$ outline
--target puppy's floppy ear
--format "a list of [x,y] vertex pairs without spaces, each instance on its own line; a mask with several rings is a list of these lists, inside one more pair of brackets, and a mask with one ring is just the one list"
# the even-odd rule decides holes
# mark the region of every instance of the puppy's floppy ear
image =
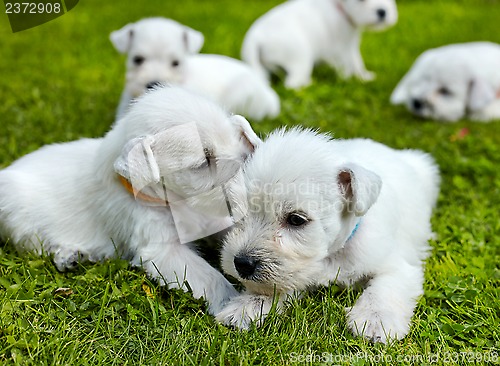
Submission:
[[125,144],[120,155],[114,162],[114,171],[128,180],[129,180],[135,189],[140,190],[151,183],[158,183],[160,180],[160,171],[152,150],[151,146],[154,141],[153,136],[143,136],[132,139]]
[[480,110],[484,108],[489,104],[494,101],[496,97],[496,93],[493,87],[484,80],[480,78],[475,78],[469,82],[469,88],[468,95],[467,106],[469,110],[474,111]]
[[408,98],[407,82],[407,78],[405,76],[398,84],[392,93],[390,97],[390,100],[391,104],[395,105],[402,104],[406,102]]
[[195,54],[200,51],[204,43],[204,37],[202,33],[191,28],[184,26],[183,36],[183,40],[185,47],[186,51],[191,54]]
[[249,123],[243,116],[239,115],[234,115],[230,117],[231,123],[240,131],[241,137],[244,143],[248,150],[248,154],[252,154],[255,149],[262,141],[256,134],[253,130]]
[[123,54],[127,53],[129,51],[134,31],[134,25],[135,24],[131,23],[118,30],[111,32],[110,36],[110,40],[114,46],[116,50]]
[[357,164],[349,163],[340,168],[337,178],[340,190],[347,203],[347,209],[352,212],[357,216],[363,216],[376,201],[380,193],[382,185],[382,180],[377,174],[358,165]]

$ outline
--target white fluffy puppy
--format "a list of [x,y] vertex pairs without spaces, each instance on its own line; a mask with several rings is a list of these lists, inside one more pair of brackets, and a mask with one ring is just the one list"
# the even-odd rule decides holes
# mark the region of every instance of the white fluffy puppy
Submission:
[[437,166],[429,155],[415,150],[396,151],[373,141],[364,139],[334,140],[311,131],[294,129],[288,132],[280,131],[274,133],[258,147],[244,168],[248,199],[248,213],[226,237],[222,253],[222,265],[225,272],[235,277],[245,285],[246,293],[232,299],[216,318],[225,324],[247,329],[253,321],[259,324],[272,307],[274,294],[279,298],[278,309],[287,295],[334,282],[346,286],[365,280],[367,286],[352,308],[347,311],[348,326],[354,334],[385,343],[390,338],[400,339],[408,333],[411,319],[418,298],[423,292],[423,262],[429,249],[427,241],[432,235],[430,219],[438,194],[440,180]]
[[260,141],[242,116],[229,117],[223,110],[212,102],[181,89],[172,87],[152,91],[141,98],[104,138],[88,139],[46,146],[18,160],[0,172],[0,233],[3,238],[14,243],[17,248],[53,254],[55,264],[59,270],[71,269],[81,260],[97,261],[116,256],[127,258],[134,266],[142,266],[148,274],[166,286],[187,289],[186,281],[196,298],[206,297],[211,314],[220,311],[222,305],[236,292],[227,280],[196,253],[189,243],[183,244],[176,229],[179,220],[188,220],[191,227],[205,224],[196,217],[176,218],[175,205],[185,207],[187,201],[203,209],[208,207],[212,216],[203,216],[220,224],[215,231],[225,228],[228,220],[223,215],[227,200],[219,194],[226,184],[232,181],[243,159],[253,150],[253,146]]
[[247,62],[264,77],[268,77],[268,72],[281,68],[286,72],[285,86],[294,89],[306,86],[311,83],[311,75],[316,62],[325,62],[338,71],[342,77],[354,76],[366,81],[374,79],[375,74],[366,70],[360,51],[361,31],[366,28],[380,30],[396,24],[398,15],[395,0],[292,0],[277,6],[257,20],[251,27],[245,37],[242,48],[242,59]]
[[420,55],[412,67],[399,83],[391,95],[391,103],[396,104],[405,104],[411,112],[421,117],[453,122],[465,117],[478,121],[486,122],[495,119],[500,119],[500,45],[487,42],[474,42],[470,43],[449,45],[429,50]]
[[148,18],[129,24],[118,30],[111,33],[110,40],[119,52],[127,54],[127,64],[126,83],[116,115],[121,116],[128,106],[131,100],[141,95],[148,89],[160,83],[168,83],[181,85],[188,89],[204,94],[231,112],[241,114],[256,120],[266,117],[276,117],[280,111],[280,102],[277,93],[245,63],[226,56],[209,54],[197,54],[203,45],[204,38],[201,33],[172,20],[159,18]]

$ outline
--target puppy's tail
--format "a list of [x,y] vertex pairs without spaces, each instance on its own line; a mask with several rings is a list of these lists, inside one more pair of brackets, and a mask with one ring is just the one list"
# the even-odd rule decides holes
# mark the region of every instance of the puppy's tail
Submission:
[[244,40],[242,47],[241,53],[241,57],[243,61],[250,65],[250,66],[263,80],[269,81],[270,76],[263,63],[263,51],[262,47],[256,39],[250,35],[250,36],[247,35]]

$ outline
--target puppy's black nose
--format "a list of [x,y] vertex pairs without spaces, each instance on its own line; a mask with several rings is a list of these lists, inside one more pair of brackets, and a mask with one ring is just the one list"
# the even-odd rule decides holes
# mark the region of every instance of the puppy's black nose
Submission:
[[384,20],[386,17],[387,13],[385,9],[380,8],[376,11],[378,18],[379,16],[379,20]]
[[424,106],[424,102],[422,100],[418,99],[412,99],[411,105],[414,110],[417,111],[421,110]]
[[243,255],[241,256],[236,256],[234,259],[234,264],[236,269],[238,273],[242,278],[247,279],[251,277],[254,274],[257,267],[259,263],[259,261],[253,258],[248,256]]
[[155,89],[156,87],[161,86],[161,82],[157,81],[151,81],[153,82],[149,82],[146,86],[146,89],[151,90],[151,89]]

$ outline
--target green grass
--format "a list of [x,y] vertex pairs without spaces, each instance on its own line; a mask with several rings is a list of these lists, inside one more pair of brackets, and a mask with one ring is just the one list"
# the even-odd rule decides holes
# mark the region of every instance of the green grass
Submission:
[[[285,90],[279,80],[276,88],[282,99],[282,113],[279,118],[254,124],[255,130],[262,135],[282,125],[304,125],[331,132],[338,138],[369,137],[396,148],[419,148],[434,154],[441,168],[444,183],[432,223],[438,237],[431,242],[433,251],[426,267],[425,295],[419,301],[410,334],[403,340],[387,346],[375,345],[351,336],[345,325],[343,308],[352,305],[359,293],[334,287],[320,289],[295,302],[284,314],[270,316],[263,327],[245,332],[233,331],[217,324],[207,315],[205,304],[184,293],[160,288],[149,281],[141,270],[130,268],[126,262],[118,260],[99,264],[88,264],[71,273],[58,273],[49,258],[39,258],[17,254],[8,243],[0,247],[0,364],[53,365],[212,365],[276,365],[320,363],[366,365],[378,363],[392,365],[402,360],[407,364],[460,364],[491,359],[500,352],[500,219],[500,122],[485,124],[462,121],[456,124],[425,122],[413,117],[403,108],[388,105],[390,92],[418,55],[427,48],[454,42],[488,40],[500,43],[500,3],[495,0],[430,1],[422,0],[400,0],[400,24],[386,32],[365,34],[362,47],[365,63],[379,76],[375,82],[342,81],[326,66],[315,70],[313,85],[299,92]],[[0,168],[47,143],[104,135],[112,123],[124,79],[124,58],[116,53],[108,39],[108,33],[144,16],[161,15],[174,18],[203,32],[206,38],[204,52],[220,53],[237,57],[243,36],[254,19],[279,1],[189,0],[170,2],[156,0],[120,2],[86,0],[62,17],[34,29],[12,35],[5,14],[0,23],[1,56],[0,61]],[[54,291],[60,287],[72,288],[73,295],[57,296]],[[464,138],[456,138],[464,127],[470,132]]]

